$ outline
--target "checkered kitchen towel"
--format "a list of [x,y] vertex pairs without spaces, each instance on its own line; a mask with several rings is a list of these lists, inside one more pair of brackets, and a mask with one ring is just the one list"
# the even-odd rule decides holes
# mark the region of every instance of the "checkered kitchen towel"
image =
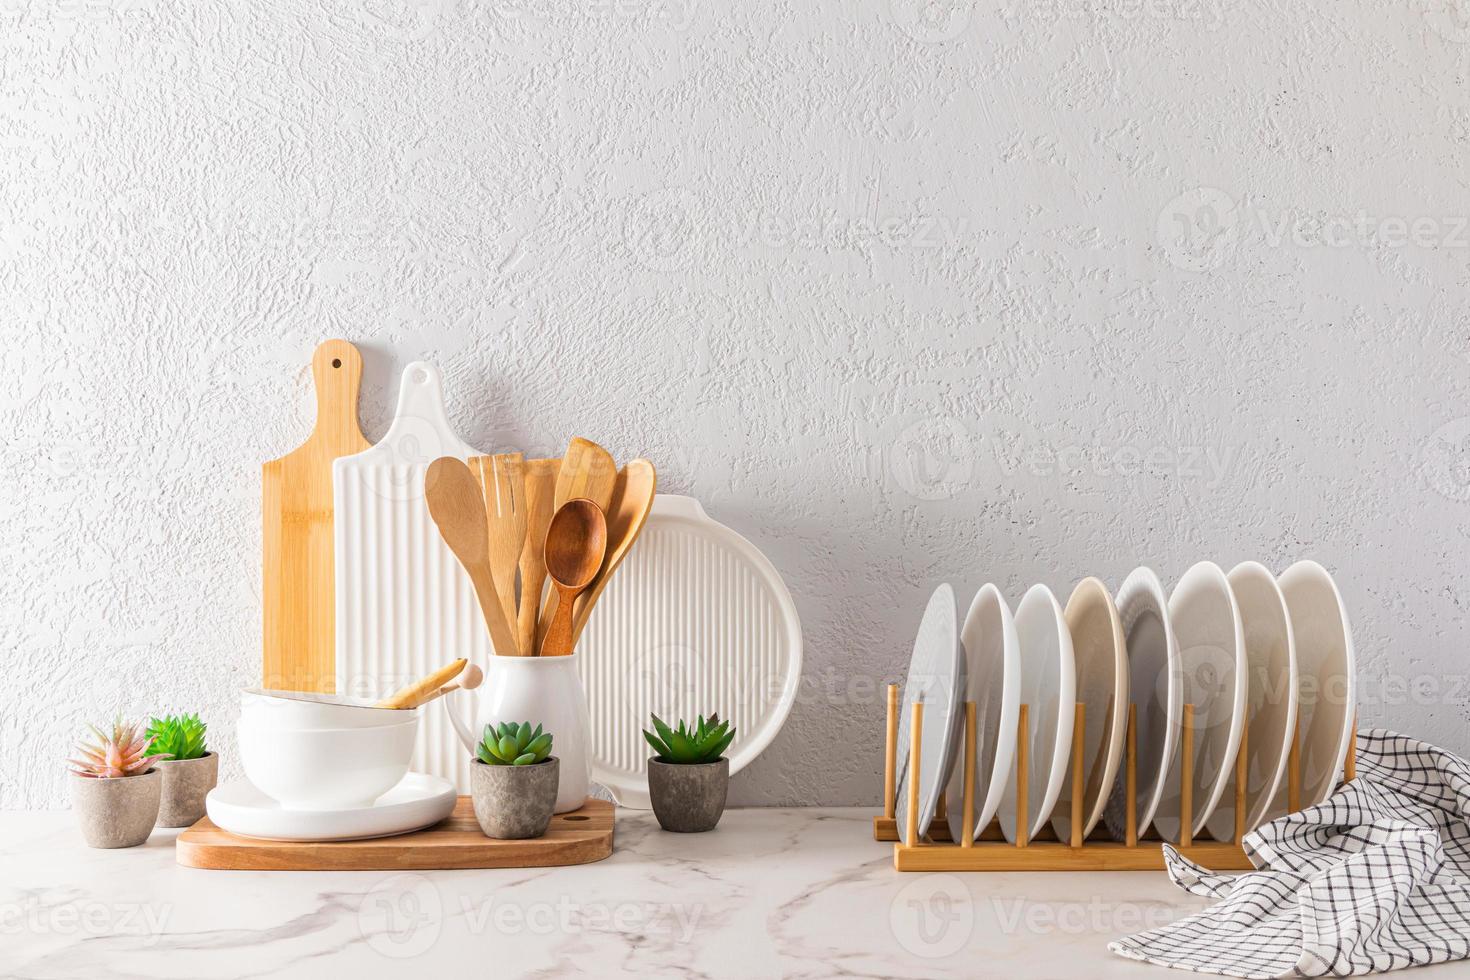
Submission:
[[1176,923],[1110,943],[1110,950],[1125,957],[1205,973],[1252,978],[1359,975],[1470,957],[1470,766],[1463,759],[1425,743],[1385,730],[1365,730],[1358,734],[1357,778],[1323,803],[1267,824],[1248,834],[1243,844],[1258,870],[1239,875],[1213,874],[1164,845],[1168,872],[1175,883],[1191,893],[1221,901]]

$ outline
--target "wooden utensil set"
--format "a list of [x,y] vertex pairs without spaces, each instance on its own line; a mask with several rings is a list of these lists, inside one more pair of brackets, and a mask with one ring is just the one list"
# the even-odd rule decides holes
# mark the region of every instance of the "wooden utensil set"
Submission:
[[573,438],[563,459],[527,459],[519,452],[473,457],[466,463],[454,457],[437,458],[428,468],[424,488],[429,511],[442,537],[471,578],[497,656],[555,656],[571,654],[602,591],[646,523],[656,490],[656,473],[650,461],[635,458],[619,470],[607,450],[586,439]]

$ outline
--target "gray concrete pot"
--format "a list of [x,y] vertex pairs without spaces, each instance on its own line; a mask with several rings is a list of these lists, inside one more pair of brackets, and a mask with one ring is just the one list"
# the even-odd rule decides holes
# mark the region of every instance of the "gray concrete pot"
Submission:
[[559,783],[559,758],[552,756],[539,763],[526,766],[503,766],[489,765],[476,759],[472,761],[472,802],[477,821],[486,836],[497,839],[522,839],[540,837],[546,832],[556,801]]
[[716,828],[725,807],[729,780],[729,761],[723,757],[713,763],[686,765],[666,763],[652,757],[647,764],[650,801],[658,821],[664,830],[682,833],[704,832]]
[[163,785],[157,826],[166,828],[189,827],[205,815],[205,798],[208,792],[216,786],[218,775],[218,756],[211,752],[197,758],[185,760],[160,760],[154,764],[162,773]]
[[85,842],[93,848],[118,848],[135,846],[144,843],[150,835],[158,818],[163,778],[157,767],[142,775],[113,778],[92,778],[70,773],[72,801]]

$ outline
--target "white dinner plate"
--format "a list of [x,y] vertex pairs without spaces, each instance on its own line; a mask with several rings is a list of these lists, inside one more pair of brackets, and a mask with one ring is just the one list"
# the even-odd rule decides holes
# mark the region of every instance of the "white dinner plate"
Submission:
[[222,829],[241,836],[282,841],[313,841],[356,840],[398,835],[429,827],[450,815],[456,803],[455,785],[441,777],[412,771],[369,807],[319,811],[286,810],[243,777],[212,788],[205,799],[209,820]]
[[[1118,593],[1116,604],[1123,627],[1129,664],[1130,696],[1136,715],[1136,786],[1135,799],[1136,831],[1140,837],[1146,832],[1157,810],[1165,788],[1165,778],[1177,755],[1182,707],[1182,683],[1178,648],[1170,621],[1167,599],[1157,575],[1148,567],[1139,567],[1128,575]],[[1124,839],[1126,831],[1126,780],[1116,780],[1104,816],[1111,837]]]
[[[906,844],[917,843],[907,839],[908,780],[918,773],[918,835],[923,838],[934,818],[940,797],[948,781],[957,741],[959,695],[964,687],[964,657],[959,648],[956,605],[953,590],[948,584],[941,584],[930,597],[917,632],[902,697],[898,731],[895,810],[899,834]],[[922,699],[924,707],[920,760],[910,759],[910,734],[913,705]]]
[[[976,703],[975,799],[977,812],[972,833],[976,839],[998,811],[1015,755],[1020,684],[1020,652],[1013,617],[1003,596],[996,586],[988,583],[975,595],[959,635],[966,662],[966,694],[962,700]],[[962,703],[958,728],[961,739],[956,749],[956,758],[946,795],[946,811],[952,840],[960,840],[963,811],[963,710]]]
[[1317,562],[1306,560],[1297,562],[1280,575],[1278,581],[1286,601],[1294,637],[1298,668],[1301,793],[1301,806],[1313,806],[1329,797],[1340,781],[1353,731],[1355,708],[1355,654],[1347,615],[1338,588],[1329,573]]
[[[1168,607],[1182,666],[1183,705],[1194,705],[1191,834],[1199,836],[1232,779],[1244,721],[1247,681],[1243,632],[1237,604],[1225,573],[1214,562],[1202,561],[1191,567],[1175,586]],[[1180,838],[1182,752],[1169,768],[1164,792],[1153,825],[1163,838],[1176,843]]]
[[[1248,669],[1247,724],[1242,746],[1246,759],[1246,832],[1264,822],[1286,771],[1292,734],[1295,726],[1297,680],[1294,642],[1285,600],[1274,575],[1260,562],[1248,561],[1236,566],[1227,574],[1242,620]],[[1228,841],[1234,838],[1235,798],[1233,790],[1225,794],[1207,823],[1207,831],[1217,840]]]
[[[1129,692],[1127,653],[1120,617],[1105,584],[1091,576],[1078,583],[1067,602],[1065,615],[1076,663],[1076,700],[1086,707],[1083,742],[1083,837],[1090,833],[1100,821],[1123,757]],[[1059,840],[1067,841],[1071,839],[1072,772],[1069,766],[1051,821]]]
[[[1015,626],[1020,648],[1020,703],[1028,706],[1028,837],[1035,837],[1050,818],[1068,770],[1076,701],[1074,656],[1064,613],[1050,589],[1039,583],[1027,591],[1016,611]],[[1016,839],[1017,811],[1015,764],[998,812],[1003,832],[1008,842]]]

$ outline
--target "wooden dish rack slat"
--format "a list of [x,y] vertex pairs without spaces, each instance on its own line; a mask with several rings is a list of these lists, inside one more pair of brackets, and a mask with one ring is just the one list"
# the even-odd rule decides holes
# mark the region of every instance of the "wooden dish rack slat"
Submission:
[[[1071,758],[1071,833],[1069,841],[1056,840],[1048,826],[1035,840],[1029,838],[1028,801],[1028,705],[1020,704],[1016,758],[1016,840],[1008,844],[996,818],[975,838],[973,822],[975,817],[976,704],[965,702],[963,804],[960,842],[949,838],[943,792],[928,842],[917,837],[918,779],[907,781],[907,838],[917,843],[905,845],[899,837],[896,817],[896,775],[899,687],[887,686],[887,733],[885,751],[885,808],[883,816],[874,818],[874,840],[894,843],[894,865],[900,871],[1090,871],[1164,869],[1160,838],[1140,837],[1136,811],[1137,765],[1137,710],[1133,704],[1128,709],[1124,765],[1119,777],[1125,780],[1125,840],[1084,839],[1084,768],[1085,704],[1076,703]],[[1180,841],[1176,846],[1182,854],[1214,870],[1251,870],[1253,866],[1240,843],[1245,833],[1248,726],[1244,728],[1234,767],[1234,828],[1231,842],[1193,840],[1193,753],[1195,705],[1187,704],[1183,710],[1180,752]],[[1289,750],[1286,780],[1289,812],[1300,810],[1300,730],[1299,723]],[[924,703],[914,703],[911,720],[910,759],[920,759]],[[1349,744],[1343,775],[1346,782],[1355,778],[1356,734]]]

